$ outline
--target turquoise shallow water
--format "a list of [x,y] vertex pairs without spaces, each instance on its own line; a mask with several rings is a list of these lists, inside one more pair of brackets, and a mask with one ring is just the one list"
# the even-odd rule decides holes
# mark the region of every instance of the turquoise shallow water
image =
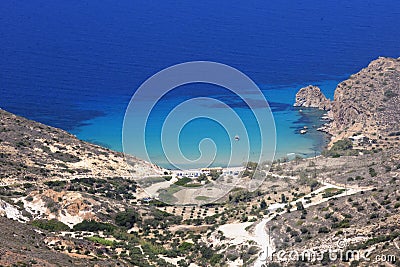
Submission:
[[[326,142],[326,135],[315,130],[323,123],[320,118],[324,112],[313,109],[304,109],[300,113],[298,108],[292,107],[298,88],[309,84],[297,84],[282,86],[260,86],[272,109],[276,127],[277,138],[276,151],[276,158],[297,154],[305,157],[320,153]],[[237,145],[237,142],[231,142],[224,127],[206,119],[197,119],[187,124],[182,130],[179,141],[181,151],[188,158],[193,160],[200,157],[199,144],[202,139],[209,138],[213,140],[218,148],[213,166],[224,166],[231,150],[231,145]],[[106,111],[107,115],[98,117],[88,121],[86,125],[77,128],[73,131],[79,138],[108,147],[115,150],[122,151],[122,127],[125,105],[114,103],[113,108]],[[173,168],[164,155],[160,141],[161,137],[160,130],[166,115],[173,105],[191,97],[186,97],[179,100],[168,99],[158,105],[150,116],[149,123],[146,129],[148,133],[147,146],[150,159],[155,163],[164,167]],[[258,145],[260,144],[258,126],[249,120],[246,128],[252,141],[250,160],[255,160],[259,152]],[[329,80],[311,83],[319,86],[328,98],[333,98],[333,92],[340,80]],[[247,160],[243,156],[248,148],[243,146],[243,152],[233,156],[236,166]],[[234,109],[245,121],[248,117],[249,110],[241,109]],[[207,144],[203,149],[203,153],[213,153],[213,146]],[[305,126],[309,127],[308,133],[304,135],[299,134],[299,130]],[[187,168],[202,167],[205,162],[186,166]],[[147,156],[131,152],[142,159]],[[221,112],[220,108],[214,107],[215,112]],[[222,98],[224,96],[214,96]],[[236,135],[240,133],[230,133]]]

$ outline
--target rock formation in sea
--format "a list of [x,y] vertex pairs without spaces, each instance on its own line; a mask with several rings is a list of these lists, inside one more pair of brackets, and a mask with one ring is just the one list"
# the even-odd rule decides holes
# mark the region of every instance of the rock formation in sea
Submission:
[[294,105],[294,106],[299,107],[310,107],[317,108],[323,110],[329,110],[331,109],[331,105],[330,100],[326,98],[324,94],[321,91],[319,87],[310,85],[308,86],[300,89],[296,95],[296,101]]

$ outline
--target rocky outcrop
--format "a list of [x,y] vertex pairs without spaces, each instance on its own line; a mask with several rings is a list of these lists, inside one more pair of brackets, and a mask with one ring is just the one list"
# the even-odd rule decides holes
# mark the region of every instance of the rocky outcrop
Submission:
[[41,191],[32,191],[29,195],[30,201],[23,199],[24,208],[35,217],[48,218],[55,218],[58,220],[71,227],[78,223],[82,222],[84,220],[95,220],[98,218],[93,210],[100,209],[101,203],[89,197],[83,195],[79,192],[70,192],[64,191],[58,192],[51,189],[43,190]]
[[328,132],[333,135],[333,141],[362,133],[363,134],[374,141],[375,146],[383,148],[390,147],[398,145],[398,135],[400,135],[400,59],[379,57],[377,60],[372,61],[368,66],[341,83],[336,88],[331,110],[332,121],[329,126]]
[[323,110],[329,110],[331,109],[331,105],[330,100],[326,98],[324,94],[321,91],[319,87],[310,85],[308,86],[300,89],[296,95],[296,101],[294,105],[296,107],[308,107],[317,108]]
[[0,199],[0,216],[7,217],[7,218],[22,222],[25,222],[30,220],[27,217],[23,216],[21,211],[15,206],[8,203],[3,200]]

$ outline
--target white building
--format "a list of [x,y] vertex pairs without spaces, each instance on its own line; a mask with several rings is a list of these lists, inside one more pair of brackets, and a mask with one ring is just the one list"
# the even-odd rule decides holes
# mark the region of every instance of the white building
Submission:
[[178,178],[186,177],[191,178],[196,178],[201,176],[202,175],[210,175],[213,171],[221,173],[223,175],[233,175],[231,176],[239,175],[240,172],[244,170],[244,167],[234,167],[226,168],[218,167],[214,167],[212,168],[193,169],[183,170],[173,170],[172,172],[172,176]]
[[369,138],[361,134],[362,135],[358,135],[349,137],[350,140],[352,141],[353,145],[358,146],[365,145],[363,144],[368,144],[369,142]]

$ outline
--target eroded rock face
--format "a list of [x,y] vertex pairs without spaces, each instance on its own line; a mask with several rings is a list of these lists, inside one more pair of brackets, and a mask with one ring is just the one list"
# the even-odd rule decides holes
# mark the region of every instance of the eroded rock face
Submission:
[[323,110],[330,110],[331,108],[331,104],[330,100],[326,98],[324,94],[321,91],[319,87],[310,85],[309,86],[301,88],[296,95],[296,101],[294,105],[294,106],[299,107],[310,107],[317,108]]
[[369,137],[378,136],[391,136],[397,133],[400,129],[399,125],[400,119],[400,108],[399,104],[400,98],[400,59],[380,57],[372,62],[365,68],[359,72],[350,76],[350,78],[340,83],[336,88],[331,110],[333,118],[331,133],[334,134],[342,133],[346,136],[350,136],[355,133],[361,132]]

